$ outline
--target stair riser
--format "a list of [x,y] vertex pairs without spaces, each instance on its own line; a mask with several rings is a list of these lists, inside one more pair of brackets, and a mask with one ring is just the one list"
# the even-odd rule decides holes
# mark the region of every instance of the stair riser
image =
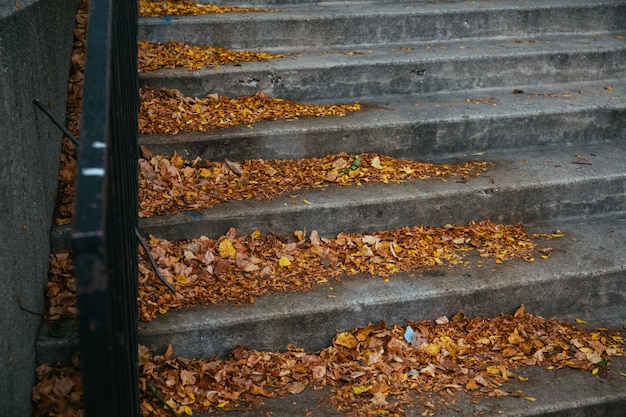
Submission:
[[430,57],[421,59],[419,53],[413,58],[374,62],[347,59],[342,55],[338,55],[338,64],[319,67],[306,67],[288,62],[288,66],[276,64],[269,68],[265,65],[223,68],[217,71],[207,70],[200,72],[149,72],[141,75],[140,84],[160,88],[176,88],[186,95],[202,97],[214,93],[231,97],[249,95],[262,91],[270,96],[302,101],[332,101],[337,102],[407,94],[426,94],[438,92],[521,85],[562,83],[626,77],[626,41],[623,49],[592,52],[569,52],[565,50],[552,53],[524,54],[511,54],[499,56],[477,56],[464,59],[434,60]]
[[139,38],[158,42],[177,41],[199,45],[210,45],[233,49],[300,50],[307,48],[326,48],[334,46],[396,44],[410,42],[500,36],[532,36],[544,33],[617,31],[626,28],[626,4],[600,5],[521,8],[517,9],[509,5],[482,10],[469,5],[458,10],[458,6],[432,5],[420,7],[383,9],[371,12],[358,6],[340,9],[322,14],[296,9],[290,12],[258,13],[236,13],[190,17],[152,18],[140,18]]
[[[255,126],[255,129],[241,128],[215,131],[194,136],[194,142],[183,138],[142,136],[139,141],[155,153],[170,155],[176,152],[190,160],[198,156],[209,160],[220,161],[226,158],[239,161],[247,159],[294,159],[323,156],[343,152],[352,154],[370,152],[406,159],[444,158],[448,155],[464,155],[468,158],[471,153],[562,144],[585,144],[626,137],[626,108],[614,109],[595,109],[554,114],[512,114],[487,118],[474,116],[470,107],[472,117],[455,115],[445,120],[423,120],[422,112],[417,112],[416,121],[395,122],[368,120],[368,110],[363,110],[358,123],[351,120],[353,114],[342,118],[339,125],[331,118],[292,122],[272,122]],[[306,122],[306,127],[299,130],[300,122]]]
[[[471,220],[489,219],[503,223],[525,223],[541,219],[545,221],[568,218],[599,216],[613,212],[626,212],[626,175],[611,178],[574,181],[533,187],[472,186],[472,180],[454,192],[446,192],[436,188],[437,184],[425,182],[414,196],[404,190],[403,197],[397,199],[386,197],[349,201],[341,200],[342,189],[327,190],[322,194],[299,192],[299,198],[293,199],[283,196],[272,208],[258,201],[239,203],[225,203],[207,211],[189,212],[173,216],[154,217],[140,220],[140,229],[144,235],[150,234],[167,239],[186,239],[203,235],[216,238],[226,233],[231,226],[241,233],[250,233],[258,229],[265,233],[272,232],[289,236],[296,230],[317,230],[321,236],[334,237],[340,232],[370,232],[420,224],[438,226],[446,224],[464,224]],[[313,201],[314,205],[292,204],[292,200],[297,201],[302,198]],[[361,188],[362,193],[368,192],[375,196],[376,190]]]
[[[532,276],[532,265],[520,261],[514,269],[520,274],[517,284],[494,285],[486,275],[490,273],[462,277],[428,276],[411,279],[394,277],[387,284],[378,278],[358,278],[344,279],[342,283],[333,283],[334,291],[315,291],[307,295],[309,301],[306,306],[301,305],[303,298],[298,296],[299,304],[294,304],[292,299],[275,296],[270,300],[257,299],[261,316],[252,321],[244,308],[230,308],[228,320],[215,318],[213,324],[208,321],[213,315],[208,308],[198,310],[198,317],[203,319],[199,329],[182,330],[174,325],[176,312],[171,312],[169,323],[158,324],[160,334],[148,325],[148,330],[140,333],[140,343],[164,351],[171,343],[176,354],[186,357],[210,357],[214,355],[225,356],[238,345],[261,350],[284,350],[289,343],[313,351],[326,347],[337,332],[381,321],[402,324],[407,320],[433,319],[443,315],[451,316],[461,311],[470,316],[490,316],[512,311],[521,304],[525,304],[527,311],[546,317],[550,317],[626,303],[626,295],[623,285],[626,274],[622,271],[600,271],[592,277],[585,275],[562,275],[541,279]],[[281,310],[265,315],[264,307],[272,302],[281,305]],[[320,293],[332,294],[338,297],[331,299]]]

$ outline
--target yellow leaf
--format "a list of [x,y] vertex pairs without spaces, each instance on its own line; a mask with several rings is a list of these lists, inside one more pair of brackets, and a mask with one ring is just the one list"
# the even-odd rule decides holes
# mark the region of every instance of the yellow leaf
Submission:
[[180,283],[181,284],[187,284],[187,277],[182,275],[180,275],[175,277],[176,281]]
[[599,369],[600,368],[595,367],[597,368],[595,368],[592,370],[592,374],[594,374],[594,375],[598,373]]
[[358,341],[355,336],[348,332],[342,332],[337,335],[335,339],[334,344],[346,347],[351,349],[357,346],[358,345]]
[[526,397],[523,399],[530,401],[536,401],[536,398],[534,397]]
[[279,260],[279,264],[281,267],[285,267],[291,265],[290,259],[285,256],[282,256]]
[[261,234],[261,231],[258,229],[254,231],[250,236],[252,239],[256,239],[260,238]]
[[496,375],[500,374],[500,369],[496,367],[492,366],[490,366],[486,368],[486,370],[489,374],[493,374]]
[[620,372],[620,375],[626,377],[626,373],[622,372]]
[[371,166],[382,171],[383,167],[380,162],[380,158],[377,156],[373,158],[371,162]]
[[440,352],[441,348],[442,347],[437,344],[431,343],[429,343],[422,348],[425,352],[433,356],[437,355]]
[[305,199],[303,199],[303,201],[305,204],[312,205],[313,203]]
[[218,403],[217,407],[219,408],[223,408],[230,403],[229,402],[228,400],[224,400],[226,401],[221,401],[223,402]]
[[199,175],[205,178],[209,178],[213,176],[212,171],[206,168],[201,168],[199,173],[201,174]]
[[514,345],[516,345],[522,342],[523,341],[522,336],[521,338],[517,329],[517,328],[508,336],[508,342]]
[[580,324],[587,324],[588,322],[584,320],[577,318],[576,317],[575,321]]
[[227,238],[226,238],[219,243],[218,250],[220,257],[225,258],[234,258],[236,254],[236,250],[233,245],[231,241]]
[[368,391],[372,389],[372,385],[366,385],[368,386],[363,386],[353,387],[353,392],[358,395]]

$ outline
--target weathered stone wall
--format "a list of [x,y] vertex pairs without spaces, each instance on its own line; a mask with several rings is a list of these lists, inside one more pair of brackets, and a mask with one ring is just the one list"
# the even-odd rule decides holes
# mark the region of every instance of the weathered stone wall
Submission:
[[0,0],[0,232],[0,416],[31,416],[30,392],[34,381],[35,357],[35,343],[41,317],[23,310],[20,306],[35,313],[41,313],[44,303],[43,287],[46,281],[50,248],[50,234],[57,183],[61,133],[32,102],[37,98],[63,120],[66,107],[67,88],[74,23],[79,0]]

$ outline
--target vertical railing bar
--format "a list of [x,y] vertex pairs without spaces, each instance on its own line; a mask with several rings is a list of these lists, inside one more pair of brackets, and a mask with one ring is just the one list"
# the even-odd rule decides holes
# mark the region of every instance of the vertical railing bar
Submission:
[[137,2],[120,0],[91,0],[87,40],[84,96],[81,127],[81,149],[78,166],[75,217],[73,239],[77,282],[81,360],[84,389],[85,410],[87,417],[139,416],[137,361],[137,260],[138,240],[135,232],[137,227],[137,159],[138,155],[137,128],[138,95],[137,84]]

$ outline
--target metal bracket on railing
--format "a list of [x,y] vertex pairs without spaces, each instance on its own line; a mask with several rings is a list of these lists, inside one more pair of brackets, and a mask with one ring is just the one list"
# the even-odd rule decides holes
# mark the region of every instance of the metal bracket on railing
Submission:
[[59,122],[49,109],[42,104],[36,99],[34,99],[33,102],[40,110],[46,114],[51,121],[64,133],[64,135],[70,139],[78,150],[79,146],[79,142],[71,133],[68,129]]

